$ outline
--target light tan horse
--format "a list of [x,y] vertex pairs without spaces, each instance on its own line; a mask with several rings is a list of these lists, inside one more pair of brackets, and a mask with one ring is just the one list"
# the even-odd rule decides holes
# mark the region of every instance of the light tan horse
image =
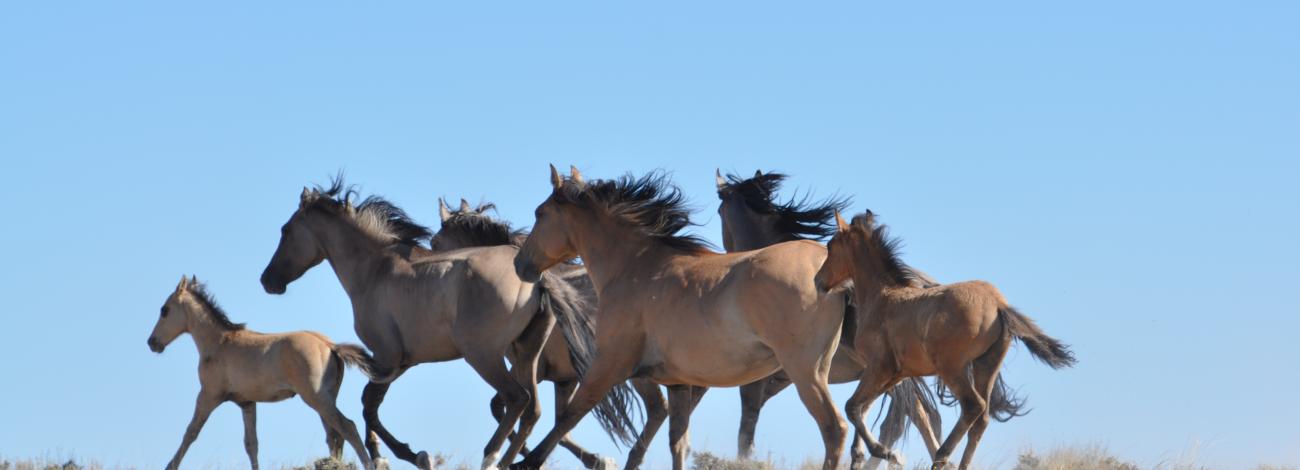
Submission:
[[325,428],[330,456],[342,459],[344,439],[352,446],[365,468],[374,468],[353,422],[345,417],[336,406],[336,399],[343,379],[344,365],[354,365],[370,376],[387,374],[362,347],[349,344],[335,344],[320,333],[305,331],[277,334],[264,334],[245,329],[243,325],[232,323],[197,279],[182,277],[174,292],[170,294],[161,308],[160,316],[148,340],[149,348],[158,354],[181,334],[190,333],[200,355],[199,377],[201,385],[193,416],[178,450],[167,466],[167,470],[175,470],[214,409],[226,401],[234,402],[241,408],[245,427],[244,445],[252,467],[258,470],[256,424],[256,403],[281,401],[297,395],[318,413]]
[[[406,213],[384,199],[372,196],[353,206],[351,190],[337,177],[328,189],[303,190],[297,208],[282,228],[280,242],[261,279],[265,291],[274,294],[285,293],[288,284],[327,259],[351,300],[356,334],[374,354],[377,363],[400,372],[417,364],[464,359],[503,399],[507,409],[484,449],[483,467],[507,464],[523,445],[541,412],[537,396],[536,362],[553,328],[556,324],[572,346],[580,373],[594,350],[594,338],[578,326],[581,297],[566,283],[552,274],[524,282],[513,270],[513,260],[518,250],[515,246],[478,247],[435,253],[418,243],[429,236],[429,230],[413,222]],[[379,455],[377,436],[400,458],[425,469],[434,466],[427,452],[416,453],[386,430],[378,419],[378,408],[390,384],[373,380],[362,393],[363,408],[371,457]],[[608,399],[597,409],[608,432],[630,441],[634,431],[626,408],[615,408]],[[500,453],[515,423],[519,423],[516,438]],[[507,366],[505,356],[510,352],[516,354],[513,366]],[[617,402],[626,406],[635,400]]]
[[[585,182],[575,168],[567,180],[551,167],[552,195],[536,209],[536,224],[515,261],[521,279],[537,279],[544,270],[580,255],[598,293],[597,355],[557,425],[518,467],[539,468],[557,443],[612,386],[634,376],[677,387],[669,396],[673,419],[670,428],[684,428],[694,401],[689,386],[739,386],[767,376],[782,367],[789,375],[806,407],[817,422],[825,447],[824,469],[836,468],[846,431],[826,384],[832,354],[838,342],[845,302],[842,295],[827,295],[816,290],[812,279],[825,254],[825,247],[811,241],[794,241],[746,253],[720,254],[708,250],[699,239],[677,233],[690,222],[680,192],[658,172],[638,178]],[[670,438],[675,470],[683,468],[687,451],[685,431]]]
[[[834,235],[834,213],[850,205],[847,198],[833,197],[813,202],[807,193],[802,197],[796,195],[786,202],[778,202],[776,194],[786,176],[780,173],[755,171],[753,177],[723,176],[719,169],[715,175],[724,247],[729,252],[755,250],[778,243],[802,239],[820,241]],[[933,394],[920,377],[902,381],[887,393],[892,399],[880,424],[881,440],[890,447],[903,437],[910,420],[915,426],[932,458],[939,445],[934,430],[943,429]],[[738,458],[751,458],[754,447],[754,436],[761,409],[768,400],[787,387],[791,383],[782,371],[767,378],[740,387],[741,418],[738,436]],[[833,360],[828,380],[832,384],[856,382],[862,370],[862,365],[853,359],[852,348],[856,311],[850,304],[845,314],[846,327]],[[851,458],[850,469],[873,470],[879,466],[881,459],[868,458],[863,439],[855,434],[850,453]],[[914,284],[918,287],[933,287],[940,284],[914,269],[917,274]],[[995,393],[995,399],[1003,397]]]
[[959,468],[967,469],[990,419],[988,404],[1004,357],[1014,338],[1024,343],[1033,356],[1053,368],[1073,366],[1075,359],[1068,346],[1042,332],[1032,320],[1012,308],[993,285],[983,281],[967,281],[928,289],[914,287],[897,253],[897,241],[888,237],[886,226],[877,225],[872,212],[855,217],[850,227],[836,212],[837,232],[829,244],[829,255],[815,277],[819,287],[826,291],[852,280],[861,316],[853,350],[865,366],[855,393],[845,406],[857,432],[865,437],[871,455],[898,463],[897,455],[872,437],[861,412],[881,394],[904,378],[937,375],[952,391],[961,405],[961,416],[936,453],[932,467],[942,469],[964,435],[968,440]]

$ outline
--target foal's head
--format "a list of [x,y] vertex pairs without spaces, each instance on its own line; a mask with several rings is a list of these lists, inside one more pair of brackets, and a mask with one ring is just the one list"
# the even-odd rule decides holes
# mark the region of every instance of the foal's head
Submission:
[[354,205],[352,200],[357,193],[353,188],[345,185],[341,176],[333,179],[329,188],[303,188],[298,208],[281,228],[281,239],[273,256],[261,277],[261,283],[268,294],[283,294],[288,284],[298,279],[308,270],[322,262],[327,256],[319,228],[327,225],[338,228],[350,227],[353,232],[383,244],[401,243],[414,246],[431,236],[428,229],[412,221],[402,210],[381,197],[371,196]]
[[231,331],[243,329],[244,325],[231,322],[224,312],[196,278],[183,276],[174,291],[169,295],[160,309],[160,316],[147,341],[152,352],[160,353],[174,340],[182,334],[189,332],[197,325],[207,325],[223,331]]
[[837,210],[835,214],[837,230],[827,246],[829,254],[815,277],[815,284],[823,291],[830,291],[856,276],[871,284],[866,286],[858,285],[859,289],[875,286],[896,287],[909,286],[915,277],[898,256],[900,241],[889,236],[887,226],[877,224],[874,214],[869,210],[853,218],[852,224],[846,223]]

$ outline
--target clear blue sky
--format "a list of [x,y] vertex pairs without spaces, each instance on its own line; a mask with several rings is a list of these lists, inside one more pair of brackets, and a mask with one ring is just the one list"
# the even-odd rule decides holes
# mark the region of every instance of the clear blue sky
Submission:
[[[1076,348],[1082,363],[1074,370],[1050,372],[1017,347],[1004,371],[1031,398],[1032,415],[989,428],[978,460],[988,468],[1009,468],[1020,449],[1096,443],[1146,465],[1196,452],[1201,462],[1235,469],[1262,462],[1300,464],[1300,410],[1295,405],[1300,265],[1300,10],[1294,2],[961,2],[945,5],[788,4],[763,2],[533,3],[468,7],[441,2],[331,5],[277,2],[12,2],[0,7],[0,170],[9,207],[0,235],[0,455],[81,455],[112,464],[162,468],[179,441],[197,392],[196,354],[186,338],[158,357],[144,345],[159,306],[182,273],[197,273],[236,319],[264,332],[313,328],[341,341],[355,341],[348,300],[328,268],[316,268],[280,297],[264,294],[257,281],[301,189],[342,169],[367,192],[386,195],[426,223],[436,225],[436,196],[497,202],[502,216],[524,226],[548,189],[546,163],[575,164],[595,178],[667,168],[697,206],[698,233],[719,241],[713,169],[788,171],[793,187],[853,195],[856,209],[874,209],[906,242],[906,260],[945,281],[979,278],[995,282],[1012,302]],[[419,366],[395,385],[383,413],[391,429],[418,447],[475,463],[491,429],[487,387],[460,362]],[[307,407],[296,401],[260,407],[262,463],[299,463],[324,453],[323,432]],[[818,433],[793,394],[784,394],[767,407],[758,437],[760,452],[793,462],[821,455]],[[190,468],[244,467],[238,408],[228,405],[218,410],[185,461]],[[710,392],[693,421],[693,447],[733,456],[738,409],[735,389]],[[361,374],[351,371],[341,398],[344,412],[359,422]],[[607,453],[615,448],[586,421],[575,437]],[[665,437],[648,454],[652,468],[669,464]],[[914,437],[906,451],[914,462],[924,454]],[[555,453],[561,466],[577,465],[567,453]]]

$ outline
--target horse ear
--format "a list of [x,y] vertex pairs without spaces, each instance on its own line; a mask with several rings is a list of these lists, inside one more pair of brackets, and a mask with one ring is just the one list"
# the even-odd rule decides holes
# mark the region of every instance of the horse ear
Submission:
[[184,275],[182,275],[180,281],[176,287],[176,291],[183,291],[188,287],[189,283],[189,279]]
[[571,181],[576,184],[581,185],[585,184],[582,176],[579,170],[575,166],[571,165],[570,169],[571,175]]
[[837,232],[845,232],[849,230],[849,226],[842,217],[838,209],[835,212],[835,218],[837,226]]
[[310,200],[312,196],[312,192],[305,186],[304,186],[301,193],[300,198],[300,206],[306,204]]
[[460,206],[459,210],[462,212],[471,212],[472,208],[466,199],[461,198],[460,202]]
[[198,283],[196,275],[191,275],[190,280],[188,287],[192,287],[198,284]]
[[756,170],[754,176],[754,178],[760,178],[762,177],[762,173],[761,170]]
[[550,165],[551,177],[551,181],[554,189],[558,190],[562,187],[564,182],[562,177],[558,171],[553,164]]
[[451,214],[449,209],[445,201],[442,197],[438,197],[439,209],[439,213],[441,221],[445,222],[451,218]]
[[726,181],[722,175],[719,168],[715,170],[715,179],[717,190],[722,191],[727,185]]

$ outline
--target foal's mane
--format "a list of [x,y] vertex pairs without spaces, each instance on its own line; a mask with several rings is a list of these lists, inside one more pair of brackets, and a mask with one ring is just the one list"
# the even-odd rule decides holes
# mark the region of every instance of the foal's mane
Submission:
[[805,193],[801,198],[797,193],[785,202],[777,202],[775,195],[781,184],[788,176],[781,173],[771,172],[766,174],[756,173],[754,177],[744,179],[731,173],[726,176],[727,182],[718,188],[719,198],[731,194],[739,194],[750,209],[761,214],[777,215],[777,230],[796,239],[822,240],[834,234],[835,226],[832,222],[835,213],[846,209],[851,204],[848,197],[833,196],[817,201],[811,200],[811,193]]
[[901,240],[889,235],[888,226],[876,222],[874,213],[869,210],[852,218],[853,229],[860,230],[865,236],[864,241],[868,246],[868,256],[875,256],[883,269],[883,278],[895,285],[891,287],[898,287],[911,286],[916,279],[915,275],[901,259],[900,251],[901,245]]
[[206,285],[200,282],[196,282],[188,285],[187,290],[200,305],[207,314],[211,320],[224,330],[229,331],[245,330],[245,324],[232,322],[210,293],[206,290]]
[[354,186],[346,185],[342,173],[332,178],[329,187],[315,186],[315,192],[320,196],[311,203],[348,215],[361,229],[378,238],[412,246],[418,246],[432,236],[430,229],[415,222],[399,207],[380,196],[372,195],[363,199],[349,211],[342,210],[351,205],[352,198],[360,194]]
[[485,212],[490,209],[495,209],[495,205],[491,203],[485,203],[474,209],[453,211],[447,220],[443,221],[440,231],[453,233],[470,246],[492,246],[507,245],[520,246],[528,232],[522,229],[514,229],[509,222],[488,216]]
[[655,170],[638,178],[627,174],[612,180],[595,180],[583,183],[568,178],[552,196],[556,202],[574,204],[596,208],[638,229],[641,234],[673,248],[695,253],[711,252],[709,243],[698,235],[678,233],[692,223],[689,218],[690,210],[680,189],[671,183],[666,173],[661,170]]

